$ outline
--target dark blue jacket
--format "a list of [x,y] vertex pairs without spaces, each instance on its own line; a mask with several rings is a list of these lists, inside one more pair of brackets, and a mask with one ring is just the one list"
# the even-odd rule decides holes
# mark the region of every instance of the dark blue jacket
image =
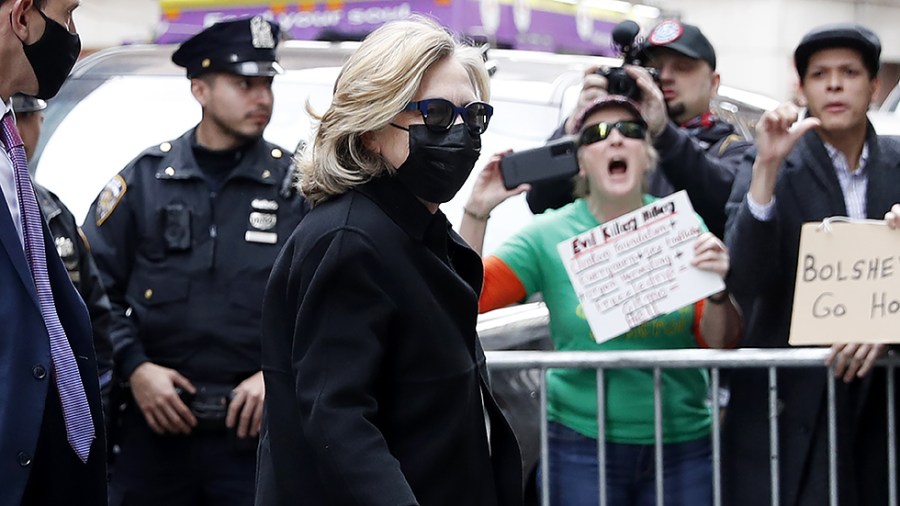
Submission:
[[106,504],[106,473],[105,432],[102,415],[97,368],[88,313],[59,258],[50,231],[44,225],[44,243],[48,269],[58,315],[73,350],[90,407],[96,435],[87,464],[82,464],[67,442],[57,392],[51,370],[49,337],[41,315],[38,298],[21,243],[4,199],[0,205],[0,318],[3,327],[0,333],[0,484],[0,505],[11,506],[21,504],[27,486],[30,499],[39,504]]

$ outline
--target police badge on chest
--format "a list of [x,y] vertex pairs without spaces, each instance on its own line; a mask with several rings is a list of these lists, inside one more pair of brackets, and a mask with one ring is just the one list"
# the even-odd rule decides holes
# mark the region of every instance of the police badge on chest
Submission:
[[61,235],[54,238],[57,252],[63,262],[66,269],[73,284],[77,286],[80,281],[80,273],[78,269],[78,265],[79,259],[73,241],[68,237]]
[[250,242],[266,244],[276,244],[278,239],[277,232],[274,231],[277,225],[277,216],[278,204],[275,200],[261,199],[254,199],[251,203],[248,221],[248,229],[245,233],[245,241]]

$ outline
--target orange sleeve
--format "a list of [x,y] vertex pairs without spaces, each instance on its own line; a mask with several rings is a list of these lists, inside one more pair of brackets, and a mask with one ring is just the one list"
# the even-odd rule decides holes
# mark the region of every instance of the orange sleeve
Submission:
[[[698,347],[703,348],[710,348],[703,335],[700,329],[700,322],[705,308],[706,300],[705,298],[695,303],[695,308],[693,328],[693,333]],[[732,349],[737,348],[744,331],[741,330],[733,342],[725,344],[725,349]]]
[[701,348],[710,348],[702,334],[700,324],[704,310],[705,304],[705,297],[694,304],[694,317],[693,328],[692,328],[696,343]]
[[495,309],[507,306],[520,301],[525,297],[526,291],[522,282],[507,264],[495,256],[489,256],[483,261],[484,269],[484,281],[479,302],[479,314]]

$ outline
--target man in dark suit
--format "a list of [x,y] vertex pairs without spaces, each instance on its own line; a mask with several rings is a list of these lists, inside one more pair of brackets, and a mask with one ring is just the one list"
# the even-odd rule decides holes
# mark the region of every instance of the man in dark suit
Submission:
[[[817,28],[803,37],[794,54],[802,93],[808,104],[808,117],[796,124],[799,111],[789,103],[763,115],[757,127],[757,155],[748,157],[732,192],[726,238],[733,262],[727,285],[742,300],[754,301],[742,347],[787,347],[800,236],[801,224],[834,216],[883,219],[900,199],[900,141],[876,135],[865,114],[879,86],[877,76],[881,47],[878,37],[864,26],[845,24]],[[868,374],[875,359],[885,351],[883,345],[834,345],[827,364],[835,363],[837,406],[837,448],[828,448],[826,412],[826,376],[821,369],[781,369],[778,378],[778,407],[781,505],[819,505],[828,503],[828,452],[837,451],[840,505],[887,504],[886,417],[884,370]],[[725,504],[740,505],[769,504],[768,384],[765,370],[736,370],[731,379],[731,397],[723,433]]]
[[97,368],[88,313],[56,251],[52,237],[40,213],[28,174],[25,152],[9,107],[11,96],[19,91],[47,99],[54,96],[70,71],[81,49],[72,16],[78,0],[1,0],[0,5],[0,62],[3,68],[0,91],[5,107],[0,137],[5,155],[0,158],[0,242],[0,319],[3,323],[0,344],[0,504],[104,504],[106,500],[106,473],[104,428],[102,419]]

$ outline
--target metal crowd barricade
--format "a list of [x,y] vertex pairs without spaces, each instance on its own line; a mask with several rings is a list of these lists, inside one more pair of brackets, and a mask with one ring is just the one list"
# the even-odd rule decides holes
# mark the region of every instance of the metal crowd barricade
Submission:
[[[706,368],[710,370],[711,381],[713,476],[713,505],[721,506],[721,456],[719,402],[719,369],[746,368],[768,368],[769,396],[770,476],[772,485],[771,505],[779,506],[779,461],[777,412],[778,392],[776,369],[784,367],[818,367],[828,378],[827,400],[828,404],[829,482],[830,506],[838,506],[836,432],[835,381],[832,369],[824,367],[824,361],[830,351],[826,348],[795,348],[791,349],[755,349],[721,350],[697,349],[592,352],[518,351],[486,351],[488,365],[492,370],[513,369],[535,369],[540,371],[540,462],[544,470],[549,459],[547,431],[547,370],[562,368],[581,368],[596,369],[598,385],[603,385],[604,370],[628,368],[653,369],[654,379],[655,447],[657,506],[663,506],[663,483],[661,369],[680,368]],[[598,480],[601,506],[606,506],[605,445],[605,409],[604,388],[598,388]],[[900,356],[893,355],[879,360],[875,366],[887,368],[886,383],[888,407],[895,405],[895,388],[893,371],[900,362]],[[897,470],[895,422],[893,409],[887,409],[889,476],[896,476]],[[543,472],[541,476],[542,505],[549,506],[549,473]],[[898,506],[896,479],[888,482],[889,502],[891,506]]]

